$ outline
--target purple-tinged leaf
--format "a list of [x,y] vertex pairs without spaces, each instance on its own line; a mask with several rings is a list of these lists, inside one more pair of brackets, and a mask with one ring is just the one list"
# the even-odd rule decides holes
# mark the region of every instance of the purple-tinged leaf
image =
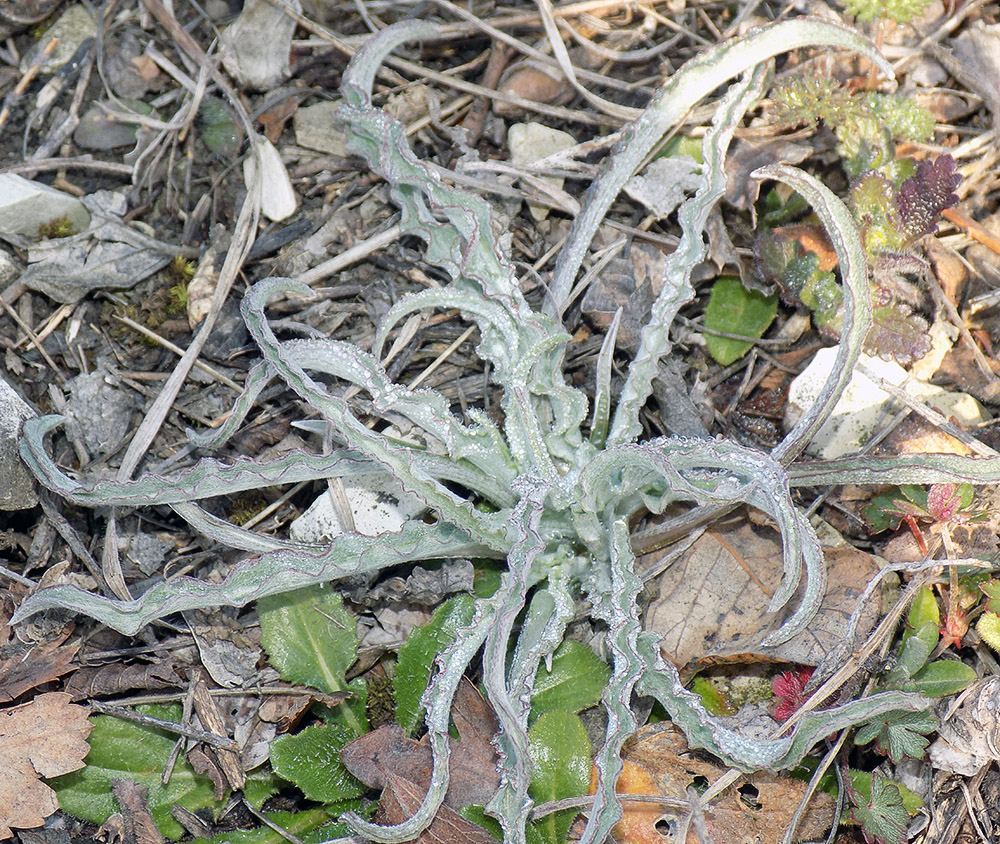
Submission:
[[954,192],[961,181],[961,176],[956,173],[956,163],[950,155],[943,155],[931,161],[925,160],[919,163],[915,174],[904,181],[899,190],[898,205],[905,232],[911,240],[934,232],[941,212],[957,203],[959,199]]

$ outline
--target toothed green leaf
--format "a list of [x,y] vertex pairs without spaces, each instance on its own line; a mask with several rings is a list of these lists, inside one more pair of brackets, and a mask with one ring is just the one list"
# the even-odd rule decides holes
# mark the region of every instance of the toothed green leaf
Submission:
[[358,734],[340,725],[313,725],[294,735],[277,737],[271,745],[270,760],[275,773],[296,785],[308,799],[324,803],[332,803],[364,795],[367,788],[349,773],[340,760],[339,751],[348,743],[358,737]]
[[880,844],[901,844],[905,843],[908,817],[897,785],[879,776],[872,776],[870,783],[870,791],[867,796],[852,788],[850,791],[852,819],[861,824],[866,840]]

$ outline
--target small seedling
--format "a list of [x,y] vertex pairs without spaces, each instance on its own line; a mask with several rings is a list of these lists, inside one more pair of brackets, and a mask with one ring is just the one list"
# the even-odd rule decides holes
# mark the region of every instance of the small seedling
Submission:
[[186,313],[188,294],[187,288],[188,284],[195,274],[196,264],[179,255],[174,257],[164,270],[164,277],[169,285],[167,293],[167,312],[171,314],[182,314]]
[[985,512],[973,508],[975,490],[971,484],[945,484],[933,484],[928,488],[912,484],[901,485],[874,496],[863,510],[863,516],[872,534],[896,528],[905,523],[919,544],[922,553],[927,554],[928,548],[920,524],[929,524],[932,532],[939,532],[944,528],[983,520],[986,516]]
[[[941,212],[955,203],[959,179],[950,155],[919,162],[896,156],[895,139],[927,140],[934,126],[929,112],[905,98],[877,93],[849,94],[826,78],[805,74],[786,83],[774,94],[780,118],[791,123],[826,123],[835,133],[844,170],[852,180],[847,201],[861,231],[869,269],[874,326],[866,338],[867,351],[906,365],[927,353],[929,346],[926,321],[918,312],[923,296],[919,286],[907,277],[924,273],[928,266],[915,246],[921,237],[934,232]],[[825,235],[814,223],[786,226],[796,212],[783,207],[774,195],[765,200],[763,224],[755,245],[758,271],[767,282],[777,284],[786,303],[803,305],[811,311],[819,331],[838,338],[843,330],[843,292],[833,273],[837,257],[824,243]]]

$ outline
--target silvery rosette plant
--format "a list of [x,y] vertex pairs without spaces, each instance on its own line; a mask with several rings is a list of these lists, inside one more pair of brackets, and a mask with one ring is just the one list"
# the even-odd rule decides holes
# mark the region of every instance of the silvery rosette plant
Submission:
[[[620,749],[638,724],[629,703],[635,694],[657,699],[695,747],[704,748],[739,770],[793,767],[824,735],[877,716],[924,709],[928,702],[919,695],[888,691],[804,715],[789,734],[766,740],[748,738],[715,722],[660,653],[657,635],[642,632],[636,602],[641,586],[629,540],[629,522],[638,511],[661,512],[673,501],[720,508],[744,502],[768,514],[782,533],[784,577],[770,609],[785,607],[803,582],[802,599],[768,643],[782,642],[806,628],[824,592],[824,561],[814,530],[790,499],[790,484],[988,480],[1000,473],[979,462],[953,458],[858,459],[788,468],[828,415],[849,380],[872,320],[865,255],[856,226],[842,202],[809,174],[787,167],[768,167],[756,176],[785,182],[811,203],[836,247],[844,286],[844,328],[834,372],[819,399],[770,456],[723,440],[652,439],[639,443],[640,416],[660,360],[670,353],[669,327],[679,308],[693,297],[690,271],[704,257],[703,229],[724,188],[724,160],[734,129],[766,91],[772,55],[802,47],[825,44],[858,50],[891,76],[891,69],[868,41],[841,25],[802,19],[772,24],[706,51],[675,73],[615,148],[585,201],[556,267],[542,313],[528,306],[486,201],[448,185],[440,168],[414,157],[401,125],[371,104],[375,72],[394,46],[436,33],[433,25],[413,22],[390,27],[369,40],[346,71],[341,116],[350,129],[350,145],[386,180],[402,213],[401,230],[426,242],[426,259],[450,275],[450,285],[404,297],[384,318],[372,354],[339,340],[277,340],[265,316],[273,295],[310,292],[293,279],[269,278],[254,285],[243,301],[243,316],[264,357],[251,371],[229,419],[216,433],[191,437],[201,446],[219,445],[237,429],[266,385],[278,378],[326,420],[337,448],[329,453],[296,452],[267,463],[244,457],[228,465],[209,458],[169,477],[147,475],[131,482],[77,481],[60,471],[45,451],[43,437],[61,423],[51,415],[25,423],[21,455],[41,482],[73,502],[89,506],[170,505],[198,531],[251,555],[218,584],[183,576],[159,583],[133,601],[117,601],[63,585],[42,589],[22,603],[15,622],[50,607],[84,613],[128,635],[173,612],[216,606],[242,606],[260,597],[416,561],[473,556],[506,560],[501,586],[491,598],[478,599],[473,621],[437,659],[437,670],[422,700],[435,764],[430,788],[417,814],[402,824],[385,828],[348,816],[355,831],[383,843],[411,840],[433,819],[448,786],[449,712],[456,686],[472,660],[481,653],[484,689],[499,719],[498,749],[503,782],[486,809],[500,820],[506,842],[524,842],[531,771],[527,731],[530,694],[537,666],[557,648],[580,600],[607,629],[613,674],[603,697],[608,730],[594,761],[600,778],[582,842],[602,841],[622,813],[613,787],[621,768]],[[681,244],[666,260],[663,288],[616,402],[609,391],[614,330],[602,349],[594,401],[565,381],[561,368],[568,340],[560,318],[595,231],[623,184],[660,140],[698,101],[738,74],[744,74],[723,96],[703,143],[702,186],[680,209]],[[370,536],[348,533],[322,546],[255,534],[207,513],[195,501],[278,484],[364,475],[389,476],[431,508],[435,521],[410,521],[399,532]],[[473,409],[460,420],[440,394],[393,384],[379,363],[379,352],[391,328],[416,309],[456,308],[479,326],[479,351],[502,393],[502,424]],[[374,414],[408,419],[420,434],[420,445],[385,435],[353,413],[346,400],[315,379],[316,374],[336,377],[369,393]]]

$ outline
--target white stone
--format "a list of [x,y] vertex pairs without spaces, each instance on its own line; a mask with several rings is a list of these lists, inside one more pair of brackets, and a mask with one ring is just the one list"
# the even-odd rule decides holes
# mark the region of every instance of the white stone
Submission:
[[[828,419],[805,450],[811,455],[826,460],[856,454],[903,406],[857,370],[850,383]],[[910,396],[949,417],[953,417],[964,427],[974,426],[988,419],[988,414],[976,400],[967,394],[951,392],[915,379],[896,363],[861,355],[858,363],[891,385],[904,388]],[[826,348],[816,353],[812,362],[791,384],[785,411],[785,425],[789,430],[816,400],[833,369],[838,348]]]
[[80,200],[44,184],[28,180],[15,174],[0,174],[0,232],[38,239],[39,227],[59,218],[66,218],[77,232],[85,231],[90,223],[90,214]]
[[18,262],[16,258],[5,250],[0,249],[0,290],[4,289],[19,278],[24,271],[24,267]]
[[[343,480],[345,497],[350,508],[356,532],[368,536],[374,536],[387,532],[398,532],[406,522],[425,511],[426,507],[419,499],[402,491],[399,486],[387,477],[369,476]],[[330,492],[325,490],[313,503],[302,516],[293,521],[289,528],[290,537],[297,541],[322,543],[346,532]]]
[[634,176],[625,184],[624,189],[629,196],[644,205],[660,219],[664,219],[674,212],[690,193],[694,193],[702,184],[699,165],[692,157],[684,155],[658,158],[651,162],[641,173]]
[[929,381],[939,369],[946,355],[953,347],[959,335],[958,329],[948,321],[939,318],[933,323],[928,331],[931,343],[930,351],[922,358],[914,362],[910,369],[910,373],[912,377],[922,381]]
[[[283,82],[290,73],[289,59],[292,39],[296,25],[294,18],[279,7],[264,0],[247,0],[239,16],[223,33],[221,39],[221,50],[223,66],[242,86],[247,86],[260,90],[267,90]],[[286,4],[292,13],[297,14],[301,12],[300,0],[287,0]]]
[[[33,48],[25,54],[21,61],[19,68],[23,74],[38,61],[40,74],[51,74],[72,59],[77,50],[87,38],[94,38],[97,33],[95,18],[84,6],[77,4],[68,7],[63,13],[42,35]],[[46,54],[45,49],[54,38],[57,42],[55,47]]]

